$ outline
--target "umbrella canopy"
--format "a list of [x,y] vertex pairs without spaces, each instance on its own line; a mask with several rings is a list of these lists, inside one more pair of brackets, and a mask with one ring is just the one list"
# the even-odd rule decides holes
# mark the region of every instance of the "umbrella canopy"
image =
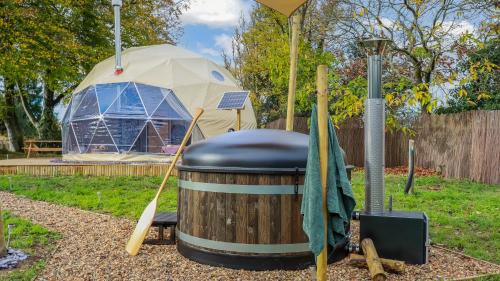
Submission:
[[285,15],[289,17],[301,6],[307,1],[305,0],[256,0],[256,1]]

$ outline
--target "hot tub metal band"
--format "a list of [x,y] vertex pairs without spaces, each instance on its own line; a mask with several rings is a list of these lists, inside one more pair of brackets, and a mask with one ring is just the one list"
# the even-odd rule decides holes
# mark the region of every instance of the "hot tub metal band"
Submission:
[[235,194],[259,194],[263,195],[270,194],[274,195],[289,194],[303,194],[303,185],[298,185],[298,190],[296,190],[296,185],[250,185],[228,184],[220,184],[212,183],[196,182],[181,180],[179,180],[179,187],[192,190],[208,192],[217,192]]
[[308,243],[280,244],[253,244],[235,243],[218,241],[210,240],[193,236],[182,232],[177,229],[176,233],[179,239],[190,244],[200,247],[217,250],[224,251],[247,253],[264,254],[298,253],[303,252],[310,252]]

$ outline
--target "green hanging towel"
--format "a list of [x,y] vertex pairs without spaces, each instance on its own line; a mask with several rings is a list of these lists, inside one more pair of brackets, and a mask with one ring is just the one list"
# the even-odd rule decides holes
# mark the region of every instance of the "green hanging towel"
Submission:
[[[343,156],[330,118],[328,124],[328,139],[329,143],[328,160],[327,195],[327,205],[329,214],[328,221],[328,243],[333,246],[342,241],[347,236],[349,222],[356,203],[352,191],[351,185],[348,179]],[[308,159],[307,163],[301,211],[304,217],[303,222],[303,229],[309,239],[309,248],[317,257],[324,247],[324,227],[322,209],[322,194],[319,152],[319,137],[316,105],[314,105],[312,111],[309,140]]]

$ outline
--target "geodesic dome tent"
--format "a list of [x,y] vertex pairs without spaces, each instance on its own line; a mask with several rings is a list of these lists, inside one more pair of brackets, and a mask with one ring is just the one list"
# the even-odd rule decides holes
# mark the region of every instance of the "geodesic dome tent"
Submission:
[[[171,90],[151,86],[137,83],[131,82],[127,83],[98,84],[88,87],[74,95],[63,120],[63,135],[65,135],[63,146],[63,153],[85,153],[89,154],[96,153],[170,153],[166,148],[170,145],[178,145],[182,140],[191,120],[191,116]],[[198,139],[202,137],[199,130],[194,134]]]
[[[205,108],[205,112],[200,119],[191,139],[194,142],[201,139],[224,133],[235,125],[236,115],[234,111],[217,110],[216,106],[224,92],[241,90],[232,76],[222,67],[192,52],[170,45],[156,45],[128,49],[123,52],[122,61],[124,72],[118,76],[114,72],[114,57],[109,58],[95,66],[75,91],[62,122],[63,146],[63,159],[81,161],[168,161],[167,155],[175,153],[177,145],[181,142],[192,119],[191,114],[199,107]],[[256,119],[249,99],[241,113],[241,129],[256,128]]]

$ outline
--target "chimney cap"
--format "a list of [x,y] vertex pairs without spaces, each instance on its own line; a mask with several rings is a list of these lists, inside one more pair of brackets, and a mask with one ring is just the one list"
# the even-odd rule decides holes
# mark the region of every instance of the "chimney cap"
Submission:
[[364,48],[366,53],[369,55],[383,55],[385,50],[387,46],[391,44],[393,42],[389,39],[380,37],[370,37],[372,38],[365,39],[360,41],[359,44]]
[[122,4],[122,0],[112,0],[111,3],[112,1],[112,6],[120,6],[121,8]]

